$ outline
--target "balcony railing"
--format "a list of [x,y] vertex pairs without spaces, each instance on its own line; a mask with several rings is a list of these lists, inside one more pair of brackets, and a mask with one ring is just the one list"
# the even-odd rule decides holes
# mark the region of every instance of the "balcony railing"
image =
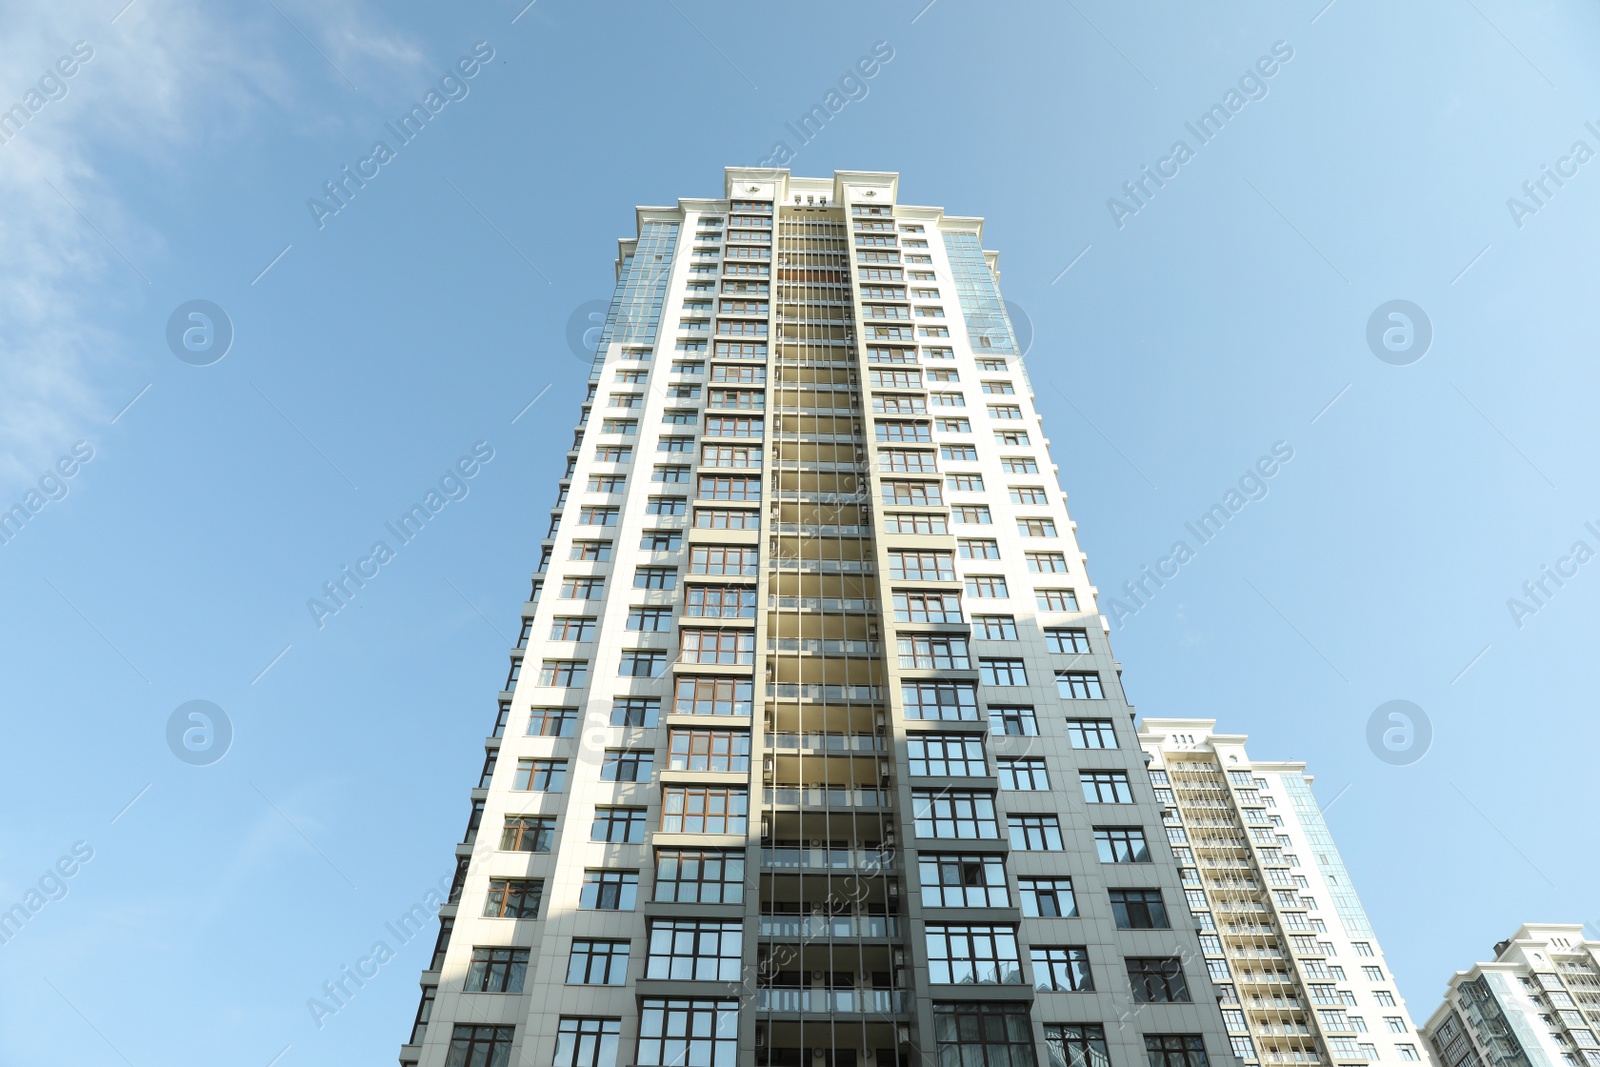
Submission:
[[902,1013],[907,1011],[907,994],[901,990],[853,990],[758,988],[756,992],[756,1009],[762,1011],[787,1012],[811,1014],[847,1013],[852,1014],[875,1014]]
[[765,694],[769,697],[815,701],[881,703],[885,697],[883,687],[859,685],[832,685],[797,683],[768,683]]
[[768,787],[764,791],[764,802],[769,805],[781,805],[802,806],[809,808],[881,808],[891,805],[889,790],[861,789],[842,787],[780,787]]
[[877,735],[866,734],[778,733],[769,731],[764,734],[766,748],[782,751],[815,752],[883,752],[886,748],[885,739]]
[[765,937],[792,938],[880,938],[901,936],[898,916],[868,915],[861,916],[789,915],[761,915],[759,922],[759,935]]
[[819,870],[865,870],[869,871],[893,869],[893,853],[887,855],[874,849],[845,849],[782,847],[764,847],[762,851],[761,863],[764,868],[772,869]]
[[805,597],[769,595],[767,608],[775,610],[798,610],[823,612],[876,613],[879,608],[879,602],[875,599],[842,598],[828,597]]

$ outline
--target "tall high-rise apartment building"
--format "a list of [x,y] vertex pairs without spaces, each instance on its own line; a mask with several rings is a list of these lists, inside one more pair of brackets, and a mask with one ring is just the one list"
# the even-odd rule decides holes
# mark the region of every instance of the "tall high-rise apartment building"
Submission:
[[1524,924],[1509,938],[1494,946],[1494,961],[1477,963],[1451,977],[1444,999],[1422,1030],[1440,1067],[1600,1067],[1600,940],[1586,939],[1581,924]]
[[978,219],[899,203],[897,174],[843,171],[828,179],[730,168],[723,197],[638,209],[638,236],[621,242],[616,285],[487,750],[414,1032],[400,1060],[421,1067],[654,1067],[891,1067],[932,1062],[978,1067],[1227,1067],[1233,1060],[1101,618]]
[[1199,930],[1204,963],[1219,989],[1233,1052],[1248,1065],[1296,1064],[1349,1066],[1425,1061],[1429,1059],[1315,798],[1304,762],[1253,762],[1245,751],[1246,736],[1216,733],[1214,720],[1145,718],[1138,737],[1150,757],[1149,771],[1187,900]]

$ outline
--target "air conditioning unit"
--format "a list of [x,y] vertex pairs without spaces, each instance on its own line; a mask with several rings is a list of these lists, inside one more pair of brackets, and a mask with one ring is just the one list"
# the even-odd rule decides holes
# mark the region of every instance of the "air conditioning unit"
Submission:
[[893,954],[894,966],[903,966],[905,962],[904,951],[901,949],[895,949]]

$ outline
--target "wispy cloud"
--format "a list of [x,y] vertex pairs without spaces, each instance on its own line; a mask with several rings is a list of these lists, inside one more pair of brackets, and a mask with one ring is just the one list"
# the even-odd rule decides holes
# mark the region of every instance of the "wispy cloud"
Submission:
[[[196,158],[216,167],[228,142],[248,139],[269,114],[299,126],[339,125],[414,89],[435,65],[417,44],[363,0],[325,0],[316,4],[278,1],[293,30],[270,8],[221,10],[196,0],[134,3],[113,22],[121,3],[35,4],[1,0],[0,110],[19,102],[81,40],[94,54],[64,85],[67,94],[44,105],[0,149],[0,369],[0,499],[8,503],[75,439],[95,437],[127,397],[117,368],[148,357],[156,337],[123,338],[103,324],[138,308],[160,327],[159,309],[140,306],[158,297],[172,256],[160,229],[122,185],[132,169],[193,183]],[[330,72],[323,80],[303,75],[321,62],[319,51],[362,87],[358,93]]]

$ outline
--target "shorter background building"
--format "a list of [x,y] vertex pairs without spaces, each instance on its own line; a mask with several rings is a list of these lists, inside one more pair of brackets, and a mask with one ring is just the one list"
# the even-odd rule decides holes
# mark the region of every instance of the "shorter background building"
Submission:
[[1600,1067],[1600,949],[1600,941],[1585,940],[1581,924],[1525,924],[1510,938],[1495,945],[1495,959],[1456,973],[1450,980],[1445,999],[1424,1027],[1424,1036],[1441,1067]]
[[1248,1064],[1349,1065],[1424,1061],[1428,1058],[1316,802],[1304,762],[1253,762],[1245,751],[1246,735],[1216,733],[1214,720],[1146,718],[1139,732],[1190,910],[1194,913],[1208,972],[1219,990],[1233,1052]]

